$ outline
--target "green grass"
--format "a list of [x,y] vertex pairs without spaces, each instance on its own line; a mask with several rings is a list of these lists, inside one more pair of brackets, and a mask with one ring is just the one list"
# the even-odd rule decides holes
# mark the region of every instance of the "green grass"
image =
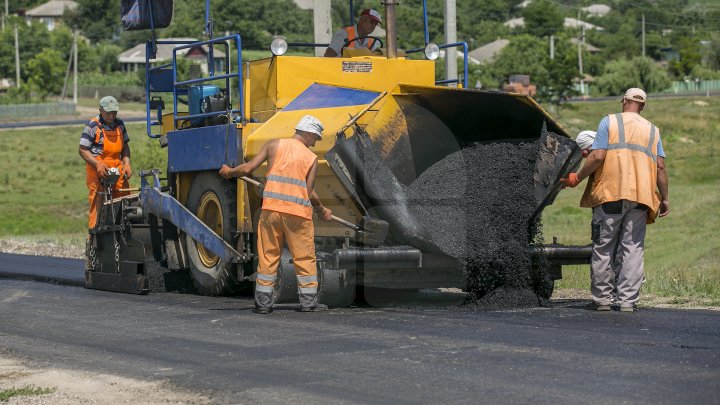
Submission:
[[[647,281],[642,292],[668,297],[689,297],[720,299],[720,215],[720,112],[720,98],[684,98],[651,99],[644,115],[660,128],[664,146],[668,157],[666,161],[670,179],[671,214],[648,227],[645,258]],[[82,125],[39,129],[0,130],[0,238],[13,238],[34,240],[82,240],[86,230],[87,194],[84,163],[77,152]],[[578,208],[583,185],[562,191],[554,204],[543,213],[545,239],[550,241],[554,235],[564,244],[590,244],[590,210]],[[573,136],[583,129],[595,129],[603,115],[619,111],[620,101],[578,103],[574,110],[562,109],[557,119]],[[129,124],[134,171],[156,167],[164,171],[166,166],[166,151],[159,148],[157,142],[146,137],[145,124]],[[589,289],[589,266],[568,266],[556,287]],[[140,183],[135,175],[130,181],[133,188]]]
[[[0,237],[17,236],[43,236],[56,235],[60,238],[74,237],[85,232],[87,223],[87,188],[85,184],[85,164],[78,154],[78,145],[83,125],[36,129],[0,130]],[[130,181],[132,187],[139,187],[139,169],[158,167],[164,172],[166,165],[165,151],[160,149],[157,141],[147,138],[144,124],[130,124],[126,127],[131,138],[132,166],[135,174]]]
[[6,401],[13,397],[22,396],[34,396],[50,394],[56,390],[53,388],[46,388],[30,386],[26,386],[21,388],[13,388],[0,390],[0,401]]
[[[691,98],[650,99],[643,115],[659,127],[667,156],[666,163],[670,180],[670,215],[648,226],[645,250],[645,269],[647,280],[642,292],[667,297],[693,297],[715,299],[720,298],[720,240],[717,236],[720,228],[720,147],[720,98],[695,97]],[[584,182],[578,188],[564,190],[553,205],[547,208],[543,215],[545,240],[551,240],[552,236],[558,236],[560,243],[573,244],[590,244],[589,226],[591,218],[590,209],[579,209],[579,201],[585,186]],[[582,129],[595,129],[602,116],[620,110],[620,101],[576,104],[577,110],[561,110],[559,120],[574,137]],[[564,269],[564,278],[557,283],[558,288],[589,289],[589,266],[571,266]]]

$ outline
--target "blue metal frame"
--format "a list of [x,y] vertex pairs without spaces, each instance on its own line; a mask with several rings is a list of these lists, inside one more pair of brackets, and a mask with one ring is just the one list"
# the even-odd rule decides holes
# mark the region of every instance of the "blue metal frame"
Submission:
[[[238,34],[228,36],[220,37],[173,48],[173,59],[172,63],[173,67],[173,82],[174,128],[177,129],[177,122],[183,120],[231,114],[239,114],[240,118],[240,122],[245,123],[244,110],[243,83],[241,70],[242,64],[241,36]],[[210,46],[215,43],[224,43],[231,40],[235,41],[237,72],[220,75],[214,75],[214,69],[209,68],[210,77],[187,80],[178,82],[177,75],[177,51],[183,49],[199,46],[206,45]],[[236,78],[238,83],[239,108],[226,110],[222,112],[214,112],[190,115],[179,117],[177,109],[177,97],[179,93],[179,88],[193,84],[206,82],[214,80],[225,79],[228,91],[227,98],[232,101],[232,95],[230,83],[230,78]],[[229,54],[226,60],[226,71],[229,72]]]
[[[197,46],[198,42],[190,41],[164,40],[158,41],[146,41],[145,73],[146,81],[145,86],[147,135],[151,138],[160,138],[161,134],[152,134],[152,126],[161,124],[160,109],[156,121],[152,121],[151,116],[150,102],[152,93],[173,92],[174,73],[177,64],[171,63],[164,64],[159,66],[151,67],[150,60],[155,57],[154,48],[159,44],[169,44]],[[158,74],[165,72],[169,72],[173,70],[173,77],[169,77],[170,80],[166,83],[167,87],[156,88],[152,88],[151,83],[152,83],[151,76],[154,72]],[[214,72],[215,59],[208,56],[208,67],[209,71]],[[225,58],[225,72],[229,71],[230,67],[229,58]],[[183,95],[187,93],[187,88],[178,89],[178,94]],[[229,55],[229,44],[223,43],[227,57]],[[174,107],[176,110],[177,106],[175,103]]]

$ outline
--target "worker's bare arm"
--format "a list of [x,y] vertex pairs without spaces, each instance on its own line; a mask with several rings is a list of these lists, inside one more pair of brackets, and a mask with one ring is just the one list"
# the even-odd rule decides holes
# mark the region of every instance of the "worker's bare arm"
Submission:
[[264,162],[268,159],[268,170],[272,162],[270,161],[269,156],[274,156],[274,152],[276,149],[277,140],[266,142],[256,156],[249,161],[233,168],[223,164],[219,172],[221,176],[227,179],[234,177],[239,177],[248,176]]
[[585,163],[581,169],[577,173],[578,181],[581,181],[593,173],[603,164],[606,154],[606,149],[596,149],[591,151],[587,158]]
[[318,215],[322,220],[329,221],[332,214],[331,210],[323,206],[321,201],[318,195],[314,190],[314,181],[316,176],[318,163],[316,159],[313,165],[309,171],[306,178],[307,190],[313,209]]
[[667,172],[665,165],[664,158],[658,156],[657,161],[657,181],[658,189],[660,193],[661,197],[661,203],[659,212],[659,216],[663,217],[669,214],[669,182]]
[[96,170],[98,175],[104,179],[107,175],[107,167],[102,161],[95,158],[87,147],[79,146],[79,153],[85,162],[91,166]]
[[124,177],[128,179],[132,176],[132,172],[130,162],[130,149],[128,144],[124,142],[123,148],[121,152],[121,156],[123,164],[122,168]]
[[335,50],[329,47],[325,50],[324,57],[335,57],[338,55]]

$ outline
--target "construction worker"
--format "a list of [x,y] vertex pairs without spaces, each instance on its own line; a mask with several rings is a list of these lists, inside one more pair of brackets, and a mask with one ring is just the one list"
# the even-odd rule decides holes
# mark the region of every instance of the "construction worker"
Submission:
[[[654,222],[657,216],[663,217],[669,214],[668,179],[664,161],[665,156],[659,131],[652,123],[640,116],[647,99],[645,92],[638,88],[627,89],[622,101],[622,113],[608,115],[601,120],[591,150],[583,167],[576,173],[571,173],[562,180],[568,187],[575,187],[586,177],[590,178],[580,203],[581,207],[593,207],[592,231],[593,251],[591,262],[591,292],[597,311],[610,311],[613,290],[617,291],[617,298],[621,312],[633,312],[635,304],[638,300],[644,272],[644,242],[646,231],[646,224]],[[615,275],[615,266],[617,270],[617,283]]]
[[352,26],[342,28],[334,33],[330,43],[324,54],[325,57],[338,57],[342,56],[342,49],[346,47],[351,49],[365,47],[371,50],[377,50],[380,46],[380,42],[372,38],[362,38],[371,34],[375,29],[378,24],[382,24],[380,13],[373,9],[364,9],[361,14],[357,24]]
[[272,140],[266,143],[252,160],[233,168],[223,165],[220,170],[220,175],[225,178],[248,176],[264,162],[267,161],[267,179],[263,192],[263,203],[258,225],[257,236],[258,264],[255,289],[255,313],[266,314],[272,312],[272,296],[284,242],[286,242],[292,255],[299,289],[300,312],[310,312],[320,309],[317,303],[318,284],[312,215],[314,210],[322,220],[330,221],[332,214],[331,210],[323,206],[313,188],[317,167],[317,156],[308,149],[322,138],[323,124],[312,115],[305,115],[296,126],[294,135],[290,138]]
[[116,198],[129,193],[118,189],[129,189],[128,181],[132,174],[130,158],[129,138],[123,121],[117,118],[119,107],[117,100],[111,96],[106,96],[99,101],[99,115],[91,120],[84,129],[81,136],[79,146],[79,153],[86,163],[86,182],[88,189],[89,206],[88,227],[93,229],[96,225],[98,212],[103,200],[98,192],[105,192],[100,180],[107,178],[109,169],[116,167],[121,175],[112,191],[112,197]]

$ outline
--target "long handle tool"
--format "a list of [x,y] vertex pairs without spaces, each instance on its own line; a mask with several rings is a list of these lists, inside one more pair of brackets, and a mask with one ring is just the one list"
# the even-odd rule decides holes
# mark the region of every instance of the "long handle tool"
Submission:
[[[331,214],[331,220],[354,230],[357,242],[362,245],[372,247],[380,246],[386,240],[389,230],[389,223],[383,220],[367,216],[363,216],[357,225]],[[240,179],[257,187],[262,188],[263,184],[256,180],[242,175]]]

